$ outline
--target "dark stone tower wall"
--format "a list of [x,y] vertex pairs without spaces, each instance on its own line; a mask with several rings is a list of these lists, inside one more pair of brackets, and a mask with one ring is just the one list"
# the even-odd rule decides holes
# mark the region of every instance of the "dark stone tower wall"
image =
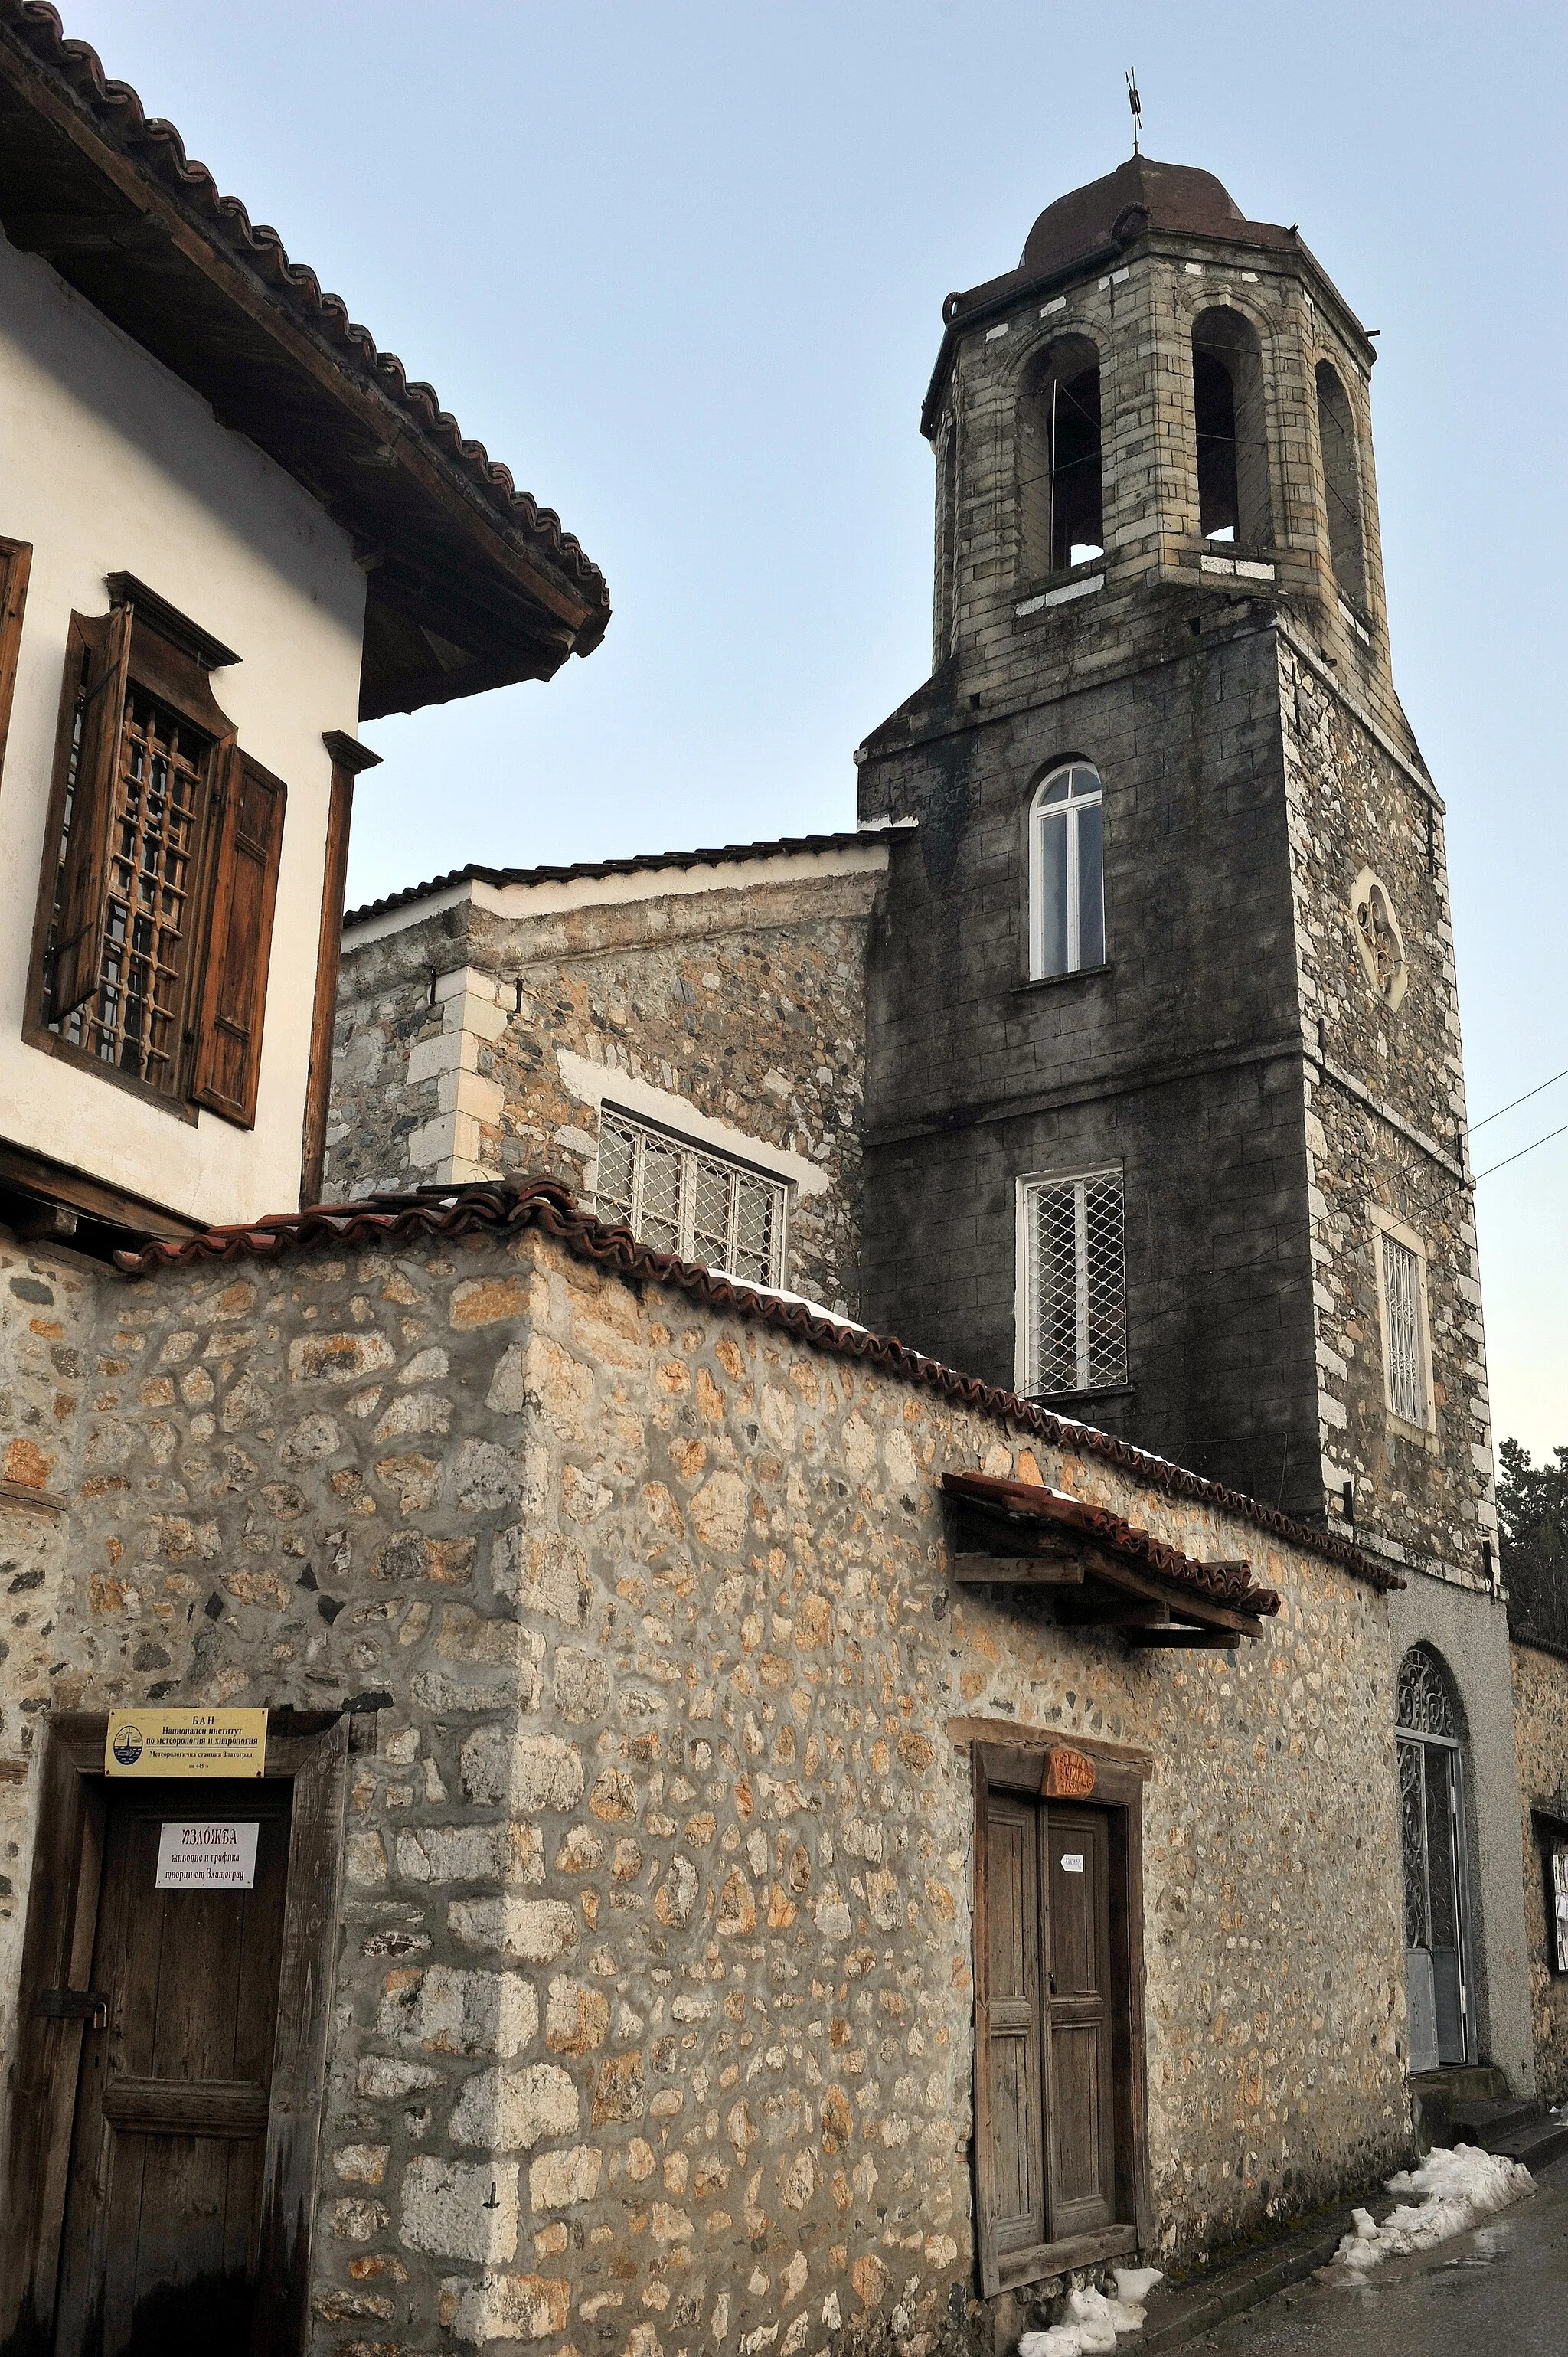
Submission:
[[[1466,1117],[1439,802],[1392,689],[1367,393],[1374,348],[1297,236],[1243,220],[1208,176],[1134,165],[1042,216],[1019,271],[947,304],[948,329],[924,415],[937,459],[934,673],[859,752],[861,818],[916,821],[894,848],[886,919],[873,943],[868,1030],[865,1309],[869,1322],[1000,1383],[1017,1381],[1017,1180],[1039,1173],[1120,1164],[1126,1195],[1127,1385],[1054,1403],[1301,1515],[1341,1523],[1348,1480],[1359,1530],[1400,1556],[1480,1578],[1480,1539],[1491,1529],[1490,1444],[1473,1220],[1456,1140]],[[1100,356],[1105,554],[1054,573],[1033,572],[1020,490],[1031,447],[1021,407],[1064,334]],[[1093,762],[1104,791],[1107,962],[1101,971],[1029,982],[1027,813],[1039,778],[1069,756]],[[1246,535],[1227,544],[1201,538],[1193,374],[1193,324],[1213,312],[1255,359],[1249,402]],[[1390,1424],[1379,1323],[1376,1232],[1390,1221],[1422,1236],[1429,1277],[1434,1430],[1416,1437]],[[1401,928],[1407,979],[1393,1008],[1364,969],[1350,904],[1364,870],[1382,877]],[[1322,422],[1319,370],[1330,368],[1345,430],[1337,447]]]

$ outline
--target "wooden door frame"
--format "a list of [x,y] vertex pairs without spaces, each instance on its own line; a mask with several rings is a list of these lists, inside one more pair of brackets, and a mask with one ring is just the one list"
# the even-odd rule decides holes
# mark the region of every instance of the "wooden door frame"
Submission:
[[[977,2255],[982,2296],[989,2298],[1069,2270],[1152,2248],[1155,2233],[1148,2145],[1142,1846],[1144,1786],[1151,1769],[1146,1758],[1083,1738],[1059,1738],[998,1727],[999,1741],[972,1741],[975,1821],[972,1914],[975,2019],[973,2066],[973,2176]],[[1111,1930],[1113,2144],[1116,2222],[1107,2228],[1002,2255],[993,2249],[987,2040],[984,2032],[989,1959],[985,1937],[986,1798],[991,1789],[1026,1794],[1048,1808],[1043,1791],[1049,1753],[1068,1749],[1093,1759],[1096,1777],[1093,1792],[1063,1805],[1099,1808],[1108,1818]],[[1048,2081],[1042,2080],[1042,2122],[1048,2121]],[[1049,2072],[1048,2054],[1042,2052],[1042,2072]]]
[[[45,2357],[53,2348],[65,2206],[84,2022],[39,2012],[45,1992],[91,1988],[109,1782],[103,1771],[107,1716],[72,1711],[46,1720],[20,1982],[0,2217],[0,2357]],[[350,1721],[348,1714],[272,1711],[263,1776],[294,1785],[274,2065],[264,2159],[250,2357],[300,2357],[308,2330],[311,2251],[339,1919]]]

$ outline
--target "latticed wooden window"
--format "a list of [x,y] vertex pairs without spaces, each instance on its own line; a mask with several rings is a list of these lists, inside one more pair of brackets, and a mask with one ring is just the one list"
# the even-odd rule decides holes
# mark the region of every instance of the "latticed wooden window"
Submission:
[[778,1286],[783,1283],[787,1190],[783,1183],[708,1150],[693,1146],[606,1106],[601,1114],[596,1202],[599,1218],[629,1227],[642,1243],[759,1286]]
[[[74,1044],[166,1094],[176,1092],[184,999],[189,973],[189,942],[196,855],[205,816],[212,748],[210,739],[132,683],[127,690],[113,774],[108,872],[91,971],[97,987],[51,1027]],[[46,956],[52,956],[60,919],[60,884],[67,872],[81,748],[83,691],[79,691],[67,807],[61,834],[55,905]]]
[[1388,1355],[1388,1393],[1391,1414],[1409,1425],[1424,1428],[1428,1420],[1428,1398],[1419,1254],[1386,1232],[1382,1238],[1385,1345]]
[[1025,1389],[1032,1394],[1082,1391],[1122,1383],[1127,1374],[1122,1185],[1119,1171],[1099,1171],[1069,1178],[1029,1182],[1025,1190],[1024,1255]]
[[104,616],[71,615],[29,1003],[29,1038],[37,1044],[167,1100],[205,1106],[244,1127],[255,1120],[271,938],[287,789],[242,749],[208,683],[210,668],[239,660],[126,575],[110,578],[116,602]]

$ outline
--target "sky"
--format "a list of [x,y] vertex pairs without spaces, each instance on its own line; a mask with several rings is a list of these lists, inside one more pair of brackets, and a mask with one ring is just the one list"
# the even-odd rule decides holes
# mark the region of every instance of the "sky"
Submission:
[[[1568,10],[1551,5],[1231,5],[823,4],[541,5],[541,0],[272,0],[263,13],[176,0],[71,0],[65,20],[287,245],[578,538],[608,576],[615,614],[602,647],[555,678],[365,729],[385,763],[359,789],[350,904],[473,860],[525,866],[852,826],[854,747],[929,672],[932,462],[917,417],[940,339],[941,297],[1012,266],[1045,203],[1112,167],[1130,149],[1124,71],[1136,66],[1149,155],[1216,171],[1251,218],[1294,223],[1380,345],[1373,388],[1377,468],[1396,683],[1450,814],[1446,825],[1473,1122],[1568,1067],[1568,931],[1563,810],[1568,324],[1563,258]],[[1568,1135],[1481,1180],[1477,1194],[1496,1428],[1539,1454],[1568,1439]],[[1568,1120],[1568,1077],[1477,1132],[1472,1159],[1482,1173]]]

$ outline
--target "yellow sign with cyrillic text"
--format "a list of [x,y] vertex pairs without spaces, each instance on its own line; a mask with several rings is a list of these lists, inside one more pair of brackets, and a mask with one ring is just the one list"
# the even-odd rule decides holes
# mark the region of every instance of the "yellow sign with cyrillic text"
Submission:
[[109,1713],[104,1756],[104,1772],[110,1777],[259,1778],[263,1775],[268,1713],[265,1708],[216,1709],[156,1709],[119,1710]]

